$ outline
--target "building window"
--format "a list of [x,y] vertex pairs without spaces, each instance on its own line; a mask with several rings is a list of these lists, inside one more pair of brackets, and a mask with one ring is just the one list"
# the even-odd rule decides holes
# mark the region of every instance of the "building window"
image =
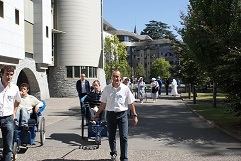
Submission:
[[97,69],[98,69],[97,67],[87,66],[66,66],[67,76],[67,78],[80,78],[81,73],[82,74],[86,74],[84,75],[88,78],[97,78]]
[[28,52],[25,52],[25,57],[29,58],[33,58],[33,54]]
[[89,67],[89,77],[93,77],[93,67]]
[[19,10],[15,9],[15,23],[19,25]]
[[145,54],[144,57],[144,59],[147,59],[147,54]]
[[97,68],[95,67],[90,66],[89,69],[89,77],[92,78],[96,78],[97,76]]
[[72,66],[68,66],[66,67],[67,73],[67,78],[73,78],[73,70]]
[[88,66],[81,66],[81,74],[85,74],[87,78],[88,76],[89,78],[88,70]]
[[3,1],[0,1],[0,17],[2,17],[3,19],[4,15],[4,6]]
[[95,66],[93,69],[93,77],[96,78],[97,78],[97,68]]
[[75,78],[79,78],[80,76],[80,66],[74,66],[74,76]]
[[48,38],[49,37],[48,26],[46,26],[46,37]]
[[124,40],[125,42],[129,42],[130,40],[129,36],[124,36]]

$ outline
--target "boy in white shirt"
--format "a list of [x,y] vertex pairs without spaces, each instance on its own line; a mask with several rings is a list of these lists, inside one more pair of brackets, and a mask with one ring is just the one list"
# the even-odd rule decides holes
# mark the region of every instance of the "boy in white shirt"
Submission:
[[[39,108],[43,106],[43,102],[38,100],[37,98],[33,96],[28,94],[29,89],[29,85],[26,83],[22,83],[20,86],[21,102],[17,111],[16,116],[17,120],[19,121],[21,120],[20,125],[21,127],[22,125],[25,130],[28,130],[28,121],[33,111],[36,113],[40,112],[39,111]],[[20,114],[21,111],[21,115]],[[21,118],[19,117],[21,116]]]

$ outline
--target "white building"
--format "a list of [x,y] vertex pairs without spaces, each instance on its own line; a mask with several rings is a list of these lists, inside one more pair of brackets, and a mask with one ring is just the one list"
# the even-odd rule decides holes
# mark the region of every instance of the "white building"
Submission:
[[[30,93],[43,99],[48,98],[49,96],[47,78],[45,70],[41,69],[51,63],[51,3],[47,0],[43,1],[39,0],[35,0],[34,2],[30,0],[21,1],[17,0],[0,0],[0,61],[0,65],[12,65],[16,67],[15,73],[12,81],[19,85],[23,82],[30,83]],[[48,32],[48,37],[46,35]]]
[[22,1],[16,0],[0,0],[0,65],[12,65],[16,67],[15,73],[12,81],[19,85],[24,82],[30,84],[30,94],[37,96],[41,99],[45,99],[50,97],[73,97],[77,96],[76,87],[76,83],[81,73],[86,73],[87,79],[91,82],[96,79],[100,79],[103,86],[105,85],[105,76],[103,68],[102,19],[102,0],[73,0],[69,1],[63,0],[26,0]]

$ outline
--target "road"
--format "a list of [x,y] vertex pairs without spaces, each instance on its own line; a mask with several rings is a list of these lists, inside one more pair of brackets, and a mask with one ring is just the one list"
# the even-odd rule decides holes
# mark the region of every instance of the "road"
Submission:
[[[241,161],[241,143],[225,133],[213,127],[198,117],[187,108],[184,103],[179,97],[175,97],[163,95],[156,103],[152,103],[150,98],[143,104],[135,103],[139,121],[138,126],[129,125],[129,144],[128,153],[130,161],[202,161],[206,160],[219,161]],[[102,144],[97,150],[93,140],[85,138],[83,141],[81,138],[81,119],[78,98],[51,98],[46,101],[47,107],[44,113],[47,127],[45,144],[41,147],[39,141],[39,136],[37,135],[35,144],[28,147],[28,149],[23,149],[18,156],[18,161],[59,161],[63,160],[70,161],[107,161],[110,159],[108,142],[107,138],[102,138]],[[119,139],[117,142],[118,153],[119,151]]]

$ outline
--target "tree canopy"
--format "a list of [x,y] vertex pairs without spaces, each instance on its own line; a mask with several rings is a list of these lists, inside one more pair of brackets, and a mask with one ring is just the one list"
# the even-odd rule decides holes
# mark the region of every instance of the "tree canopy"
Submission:
[[157,78],[159,76],[162,78],[169,78],[171,74],[170,73],[170,69],[171,71],[172,67],[168,61],[167,61],[163,58],[158,58],[154,61],[153,62],[151,66],[151,70],[150,75],[152,78]]
[[151,20],[153,21],[149,21],[149,24],[145,24],[146,26],[146,27],[141,33],[141,35],[149,35],[153,40],[160,39],[171,39],[169,40],[175,39],[175,38],[174,34],[170,30],[170,26],[169,26],[166,24],[160,21],[159,22],[157,21]]
[[105,68],[104,68],[106,75],[107,80],[109,80],[111,79],[111,75],[114,69],[115,70],[119,70],[122,74],[124,76],[130,77],[131,73],[128,71],[131,71],[131,69],[127,61],[127,53],[126,48],[123,43],[121,43],[116,35],[112,35],[114,36],[107,36],[105,39],[104,47],[105,57]]
[[[190,4],[188,7],[188,11],[187,15],[181,15],[183,22],[184,28],[181,29],[179,33],[181,33],[184,43],[187,45],[191,52],[182,53],[183,60],[189,56],[200,68],[209,77],[214,81],[214,85],[217,81],[219,87],[222,87],[233,99],[232,95],[238,96],[234,101],[238,101],[240,104],[241,90],[233,90],[237,93],[231,93],[226,87],[231,85],[235,88],[240,87],[239,83],[237,83],[240,78],[240,74],[237,74],[236,71],[240,70],[238,65],[235,68],[234,64],[240,63],[240,59],[241,37],[241,17],[240,0],[227,0],[223,1],[215,0],[201,0],[203,1],[190,0]],[[230,72],[231,69],[236,72]],[[188,56],[183,56],[186,54]]]
[[138,66],[136,72],[136,77],[141,77],[145,78],[146,76],[146,72],[143,65],[144,64],[138,63]]

